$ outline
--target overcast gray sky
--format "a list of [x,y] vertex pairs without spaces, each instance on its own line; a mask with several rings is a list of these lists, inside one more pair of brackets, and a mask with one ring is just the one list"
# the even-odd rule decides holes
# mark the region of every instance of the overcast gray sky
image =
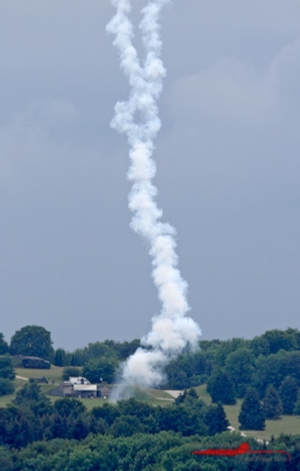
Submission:
[[[2,0],[0,4],[0,78],[1,96],[0,119],[0,210],[1,218],[0,247],[1,329],[8,341],[15,331],[28,324],[42,325],[51,331],[55,346],[73,349],[104,338],[128,340],[145,335],[151,327],[151,317],[160,311],[150,274],[151,264],[147,246],[129,228],[130,214],[127,208],[127,196],[130,186],[126,180],[128,150],[125,138],[109,128],[115,102],[128,96],[128,86],[119,69],[117,52],[104,28],[114,12],[108,0]],[[201,327],[204,339],[240,336],[248,338],[273,328],[299,327],[300,235],[299,205],[300,201],[300,92],[300,0],[174,0],[173,7],[165,9],[162,23],[163,59],[168,72],[160,107],[163,126],[156,143],[158,201],[164,212],[164,219],[176,227],[181,271],[188,283],[191,314]],[[140,7],[145,1],[133,0],[134,7]]]

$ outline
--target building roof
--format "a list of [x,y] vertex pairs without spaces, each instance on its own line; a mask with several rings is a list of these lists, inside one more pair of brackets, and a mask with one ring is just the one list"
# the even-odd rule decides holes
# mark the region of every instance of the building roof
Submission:
[[89,384],[88,385],[84,384],[74,384],[74,391],[97,391],[97,385],[93,385]]

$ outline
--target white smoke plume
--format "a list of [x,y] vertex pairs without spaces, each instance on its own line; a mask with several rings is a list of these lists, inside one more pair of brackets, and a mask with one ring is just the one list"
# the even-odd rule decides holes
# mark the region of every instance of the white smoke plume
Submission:
[[115,35],[113,44],[118,48],[120,55],[120,67],[128,78],[130,89],[129,101],[116,103],[115,114],[111,124],[113,128],[127,136],[130,149],[129,155],[131,163],[127,176],[132,183],[132,189],[129,196],[129,207],[133,214],[131,225],[132,229],[143,236],[149,244],[153,267],[152,275],[162,305],[160,314],[152,319],[152,330],[141,341],[146,348],[139,348],[127,361],[123,366],[122,375],[122,385],[115,393],[116,398],[121,397],[128,384],[136,384],[148,386],[157,386],[163,379],[162,366],[187,347],[196,348],[201,332],[200,328],[191,318],[186,316],[189,309],[187,298],[187,284],[177,268],[178,258],[175,252],[176,245],[174,228],[168,224],[161,222],[162,212],[155,202],[157,190],[152,181],[156,172],[156,165],[152,158],[154,148],[153,141],[161,127],[158,111],[157,103],[162,91],[162,84],[166,71],[160,57],[162,46],[159,21],[162,8],[171,1],[167,0],[151,0],[142,10],[142,20],[140,24],[145,56],[142,64],[132,41],[134,34],[133,27],[129,17],[132,7],[131,0],[111,0],[116,10],[116,14],[107,26],[107,31]]

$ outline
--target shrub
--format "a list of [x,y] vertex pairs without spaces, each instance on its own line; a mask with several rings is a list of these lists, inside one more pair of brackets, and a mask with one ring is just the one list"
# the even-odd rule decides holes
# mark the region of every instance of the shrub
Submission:
[[64,381],[68,381],[69,379],[69,377],[76,377],[81,376],[81,368],[72,366],[68,366],[63,369],[62,378]]
[[8,395],[13,393],[15,389],[15,386],[13,382],[8,379],[2,378],[0,378],[0,396]]

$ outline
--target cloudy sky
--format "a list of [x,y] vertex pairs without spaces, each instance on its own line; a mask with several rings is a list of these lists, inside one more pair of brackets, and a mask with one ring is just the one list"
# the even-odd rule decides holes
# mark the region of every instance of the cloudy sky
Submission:
[[[128,86],[119,69],[117,52],[111,45],[113,38],[106,35],[105,26],[114,12],[108,0],[2,0],[0,6],[0,76],[1,96],[0,119],[0,209],[1,218],[0,247],[1,332],[9,339],[16,330],[28,324],[42,325],[51,331],[55,346],[73,349],[103,339],[129,340],[146,334],[151,326],[151,318],[160,308],[150,276],[151,266],[147,246],[129,228],[130,214],[127,208],[127,197],[130,187],[126,177],[128,154],[126,139],[109,128],[115,102],[128,96]],[[300,92],[300,0],[174,0],[172,7],[165,10],[162,22],[163,58],[168,74],[160,107],[163,126],[156,143],[158,201],[164,212],[164,218],[177,228],[178,251],[182,273],[189,284],[189,301],[193,318],[200,324],[204,339],[240,336],[250,338],[272,328],[299,327],[300,235],[299,207],[300,203]],[[139,8],[145,1],[133,0],[134,7]],[[140,15],[136,9],[132,17],[137,24]],[[136,45],[140,50],[140,39],[137,31]]]

